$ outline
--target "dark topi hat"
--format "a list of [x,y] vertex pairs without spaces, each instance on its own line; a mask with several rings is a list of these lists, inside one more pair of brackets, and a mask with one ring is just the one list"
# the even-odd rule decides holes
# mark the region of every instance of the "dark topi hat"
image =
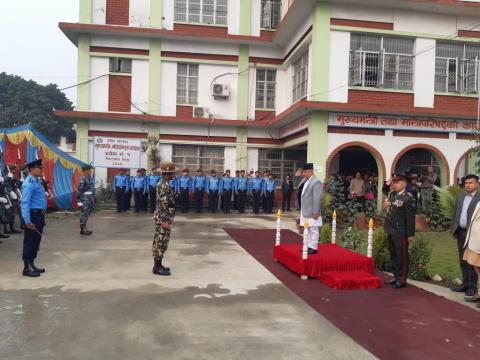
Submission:
[[37,159],[39,160],[35,160],[26,164],[26,167],[29,169],[34,168],[43,167],[43,164],[42,159]]
[[172,173],[176,172],[175,165],[173,162],[165,162],[160,165],[160,169],[162,173]]
[[305,163],[303,166],[303,170],[313,170],[314,168],[313,163]]
[[91,170],[93,167],[92,166],[87,164],[87,165],[82,166],[82,170],[84,171]]

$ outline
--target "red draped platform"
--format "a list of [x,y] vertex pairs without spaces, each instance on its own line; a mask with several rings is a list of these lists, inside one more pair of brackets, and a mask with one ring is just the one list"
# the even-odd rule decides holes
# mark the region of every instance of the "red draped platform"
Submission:
[[337,289],[372,288],[378,288],[382,286],[381,279],[374,275],[374,264],[373,259],[363,255],[333,244],[321,244],[318,248],[318,254],[308,256],[306,260],[302,259],[302,244],[282,244],[274,247],[274,258],[280,263],[284,265],[299,275],[306,275],[311,278],[318,278],[327,285]]

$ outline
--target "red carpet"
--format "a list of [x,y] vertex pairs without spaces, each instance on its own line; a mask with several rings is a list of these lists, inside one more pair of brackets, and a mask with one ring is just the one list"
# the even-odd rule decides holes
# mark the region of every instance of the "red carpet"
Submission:
[[[317,254],[308,256],[306,260],[302,259],[302,244],[282,244],[278,246],[274,246],[274,258],[280,263],[284,265],[299,275],[306,275],[311,278],[318,278],[328,285],[337,289],[378,288],[381,283],[380,279],[373,275],[374,269],[373,259],[346,249],[337,245],[327,244],[323,244],[319,245]],[[331,276],[321,276],[325,271],[331,271],[336,272],[334,278]],[[355,271],[361,271],[363,276],[356,276]],[[344,272],[340,275],[338,272]]]
[[[480,351],[480,312],[474,310],[418,288],[410,285],[406,289],[397,290],[386,286],[376,291],[352,290],[345,292],[330,288],[317,280],[302,281],[296,274],[275,261],[271,255],[275,240],[275,230],[226,229],[225,231],[249,253],[298,296],[358,343],[379,358],[392,360],[399,359],[470,359],[477,358]],[[301,243],[301,237],[286,229],[282,234],[282,243]]]

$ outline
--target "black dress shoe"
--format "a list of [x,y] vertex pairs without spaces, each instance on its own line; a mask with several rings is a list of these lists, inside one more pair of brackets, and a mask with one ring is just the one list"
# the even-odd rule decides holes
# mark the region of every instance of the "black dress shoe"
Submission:
[[465,297],[473,297],[476,293],[475,289],[467,289],[465,292]]
[[10,232],[13,234],[18,234],[23,232],[21,231],[16,229],[14,225],[15,224],[10,224]]
[[385,280],[384,283],[387,284],[391,284],[395,283],[397,279],[395,278],[393,278],[389,280]]
[[400,279],[396,279],[396,281],[391,284],[392,288],[398,289],[406,287],[406,284],[402,281]]
[[32,260],[31,266],[32,264],[32,268],[36,271],[40,273],[45,273],[45,269],[44,268],[40,268],[36,267],[36,266]]
[[34,269],[31,262],[25,262],[25,266],[23,270],[23,276],[30,277],[39,277],[40,275],[40,273]]
[[6,235],[0,232],[0,238],[4,238],[3,239],[11,237],[8,235]]
[[317,250],[310,248],[308,248],[308,254],[310,255],[317,254],[318,252]]
[[458,287],[451,288],[451,291],[456,292],[465,292],[467,290],[466,286],[462,284],[463,285],[456,286]]

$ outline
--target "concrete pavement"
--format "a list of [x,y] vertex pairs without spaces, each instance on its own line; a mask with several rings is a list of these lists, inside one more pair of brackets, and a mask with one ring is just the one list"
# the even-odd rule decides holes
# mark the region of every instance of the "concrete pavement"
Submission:
[[165,278],[151,275],[152,261],[150,248],[153,234],[151,215],[117,214],[110,210],[93,214],[91,228],[96,232],[90,237],[79,237],[77,216],[65,215],[49,220],[37,265],[47,267],[47,272],[38,279],[22,278],[20,258],[22,236],[16,236],[5,240],[0,246],[0,358],[5,359],[289,359],[370,359],[375,358],[308,306],[247,253],[221,229],[228,227],[274,228],[274,216],[217,216],[189,214],[177,216],[165,264],[172,267],[173,276]]

